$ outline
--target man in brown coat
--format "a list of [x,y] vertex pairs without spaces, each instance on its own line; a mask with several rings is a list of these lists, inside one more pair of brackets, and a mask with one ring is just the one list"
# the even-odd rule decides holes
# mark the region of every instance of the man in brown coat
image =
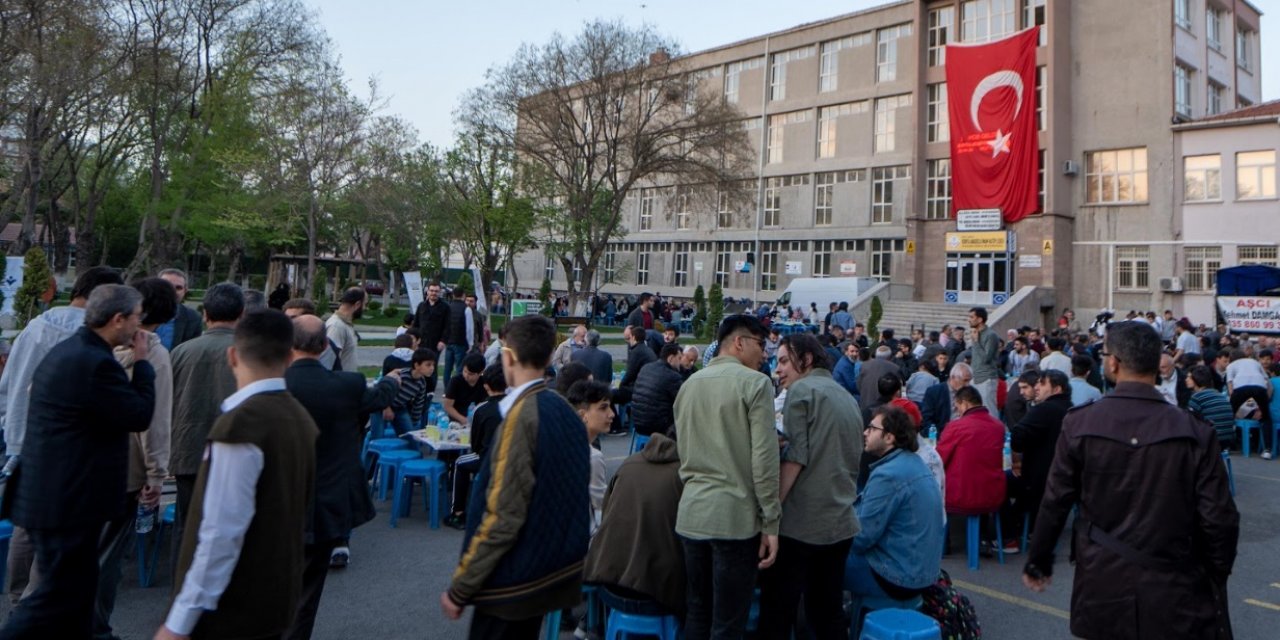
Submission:
[[1055,545],[1073,506],[1080,508],[1073,528],[1076,568],[1072,597],[1071,633],[1080,638],[1230,638],[1226,585],[1237,551],[1240,518],[1229,492],[1227,477],[1213,428],[1178,407],[1168,404],[1154,387],[1161,351],[1160,335],[1143,322],[1118,322],[1107,326],[1104,355],[1104,374],[1115,383],[1114,391],[1100,400],[1071,410],[1063,422],[1022,581],[1033,591],[1043,591],[1051,582]]

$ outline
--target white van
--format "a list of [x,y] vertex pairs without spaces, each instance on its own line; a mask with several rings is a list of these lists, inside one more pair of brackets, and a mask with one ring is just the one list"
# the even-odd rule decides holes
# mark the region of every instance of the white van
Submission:
[[861,294],[875,286],[879,281],[873,278],[835,277],[833,278],[794,278],[776,302],[776,308],[786,308],[799,307],[807,313],[811,303],[816,304],[820,317],[828,311],[830,303],[851,302]]

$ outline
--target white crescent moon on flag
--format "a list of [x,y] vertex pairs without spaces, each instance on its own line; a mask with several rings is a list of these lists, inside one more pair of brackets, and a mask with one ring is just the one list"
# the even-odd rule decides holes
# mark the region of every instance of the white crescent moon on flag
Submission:
[[972,121],[976,129],[983,130],[978,120],[979,107],[986,94],[1000,87],[1005,86],[1012,88],[1017,93],[1017,99],[1014,116],[1015,120],[1020,110],[1024,88],[1020,75],[1010,70],[1002,70],[988,75],[979,82],[972,95],[970,107]]

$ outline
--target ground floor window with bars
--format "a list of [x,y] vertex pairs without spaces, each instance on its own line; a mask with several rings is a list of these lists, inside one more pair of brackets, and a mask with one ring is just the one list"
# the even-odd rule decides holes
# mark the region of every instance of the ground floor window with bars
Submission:
[[1184,261],[1184,286],[1187,291],[1205,291],[1212,290],[1216,283],[1216,272],[1221,266],[1222,251],[1221,247],[1186,247]]
[[1145,290],[1149,288],[1149,246],[1122,246],[1115,248],[1116,264],[1116,284],[1118,290]]
[[888,280],[892,274],[892,268],[893,252],[903,250],[903,240],[883,239],[871,239],[870,256],[871,263],[870,276],[881,280]]
[[636,285],[645,285],[649,284],[649,274],[650,254],[648,250],[644,249],[640,249],[637,254],[636,269]]
[[676,247],[673,264],[673,269],[672,286],[680,287],[684,287],[688,286],[689,244],[690,243],[676,243]]
[[822,278],[831,276],[831,267],[836,241],[828,240],[815,240],[814,245],[812,269],[813,277]]
[[1238,247],[1238,263],[1242,265],[1249,264],[1265,265],[1274,267],[1278,265],[1278,250],[1277,246],[1267,246],[1242,246]]
[[761,242],[760,269],[760,290],[765,291],[774,291],[777,287],[778,261],[781,242],[776,241]]

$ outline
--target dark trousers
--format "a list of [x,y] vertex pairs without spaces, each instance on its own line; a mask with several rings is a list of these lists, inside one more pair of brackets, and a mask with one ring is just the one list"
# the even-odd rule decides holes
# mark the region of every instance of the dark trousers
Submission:
[[843,582],[846,560],[851,546],[852,538],[829,545],[812,545],[787,537],[780,537],[780,544],[775,564],[760,574],[761,597],[760,602],[759,634],[760,638],[791,638],[800,600],[803,594],[807,624],[817,640],[845,639],[848,635],[848,622],[843,611]]
[[333,540],[323,543],[306,545],[302,589],[295,618],[291,626],[282,637],[290,640],[308,640],[312,635],[319,604],[321,599],[333,549],[338,546],[339,540]]
[[475,610],[473,615],[468,638],[472,640],[538,640],[542,625],[543,616],[514,621],[504,620]]
[[186,519],[188,515],[197,477],[195,474],[184,474],[182,475],[175,475],[176,493],[175,518],[173,526],[173,533],[170,554],[170,567],[178,567],[178,556],[184,535]]
[[56,638],[60,640],[81,640],[90,638],[94,619],[94,603],[99,573],[97,550],[103,527],[99,524],[83,527],[59,529],[28,529],[35,548],[35,562],[40,572],[39,582],[32,592],[19,602],[0,631],[0,640]]
[[481,460],[476,459],[465,462],[460,462],[454,465],[453,488],[453,496],[451,513],[460,515],[466,513],[470,495],[470,491],[474,476],[478,472]]
[[686,561],[688,607],[684,637],[688,640],[737,640],[744,637],[758,570],[760,539],[757,535],[745,540],[697,540],[681,537]]
[[445,349],[443,378],[445,382],[446,389],[454,374],[460,374],[462,370],[462,363],[466,356],[467,352],[467,346],[463,345],[447,344]]
[[1229,397],[1234,414],[1251,397],[1260,407],[1261,436],[1265,447],[1269,449],[1273,446],[1273,431],[1270,427],[1275,416],[1269,416],[1269,405],[1270,401],[1265,387],[1251,386],[1236,387]]
[[[105,525],[99,542],[98,555],[100,565],[93,630],[94,639],[110,640],[113,636],[110,620],[114,609],[118,588],[122,578],[121,561],[126,551],[132,544],[135,538],[136,514],[139,492],[134,491],[126,494],[126,507],[123,513]],[[159,526],[158,520],[155,526]]]
[[15,525],[13,529],[6,566],[7,583],[5,588],[9,595],[10,604],[15,606],[28,589],[34,588],[34,583],[38,582],[37,569],[33,566],[35,554],[34,546],[28,533],[24,528]]

